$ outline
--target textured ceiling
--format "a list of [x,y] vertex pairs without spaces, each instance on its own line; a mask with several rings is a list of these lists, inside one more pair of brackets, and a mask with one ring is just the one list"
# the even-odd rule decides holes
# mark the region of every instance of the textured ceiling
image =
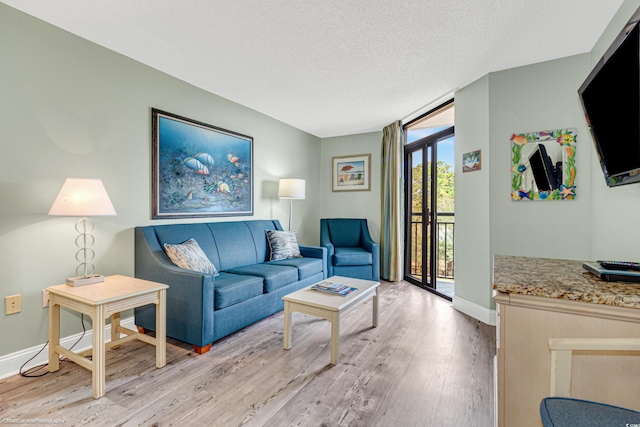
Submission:
[[457,89],[490,72],[582,53],[590,51],[624,0],[306,0],[134,0],[1,0],[6,4],[201,88],[261,112],[319,137],[326,137],[376,131],[395,120],[402,119],[450,96]]

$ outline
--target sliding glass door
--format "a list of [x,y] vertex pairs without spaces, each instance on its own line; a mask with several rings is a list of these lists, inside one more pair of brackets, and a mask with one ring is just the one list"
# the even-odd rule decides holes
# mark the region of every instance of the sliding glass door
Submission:
[[[440,116],[434,112],[428,117],[412,127],[411,123],[405,126],[407,138],[405,149],[405,198],[406,202],[405,259],[405,279],[410,282],[450,299],[454,293],[454,280],[453,247],[455,218],[453,202],[454,198],[453,148],[454,142],[454,129],[452,121],[448,127],[441,110]],[[453,110],[453,103],[446,105],[446,110]],[[453,118],[453,111],[448,111],[448,116]]]

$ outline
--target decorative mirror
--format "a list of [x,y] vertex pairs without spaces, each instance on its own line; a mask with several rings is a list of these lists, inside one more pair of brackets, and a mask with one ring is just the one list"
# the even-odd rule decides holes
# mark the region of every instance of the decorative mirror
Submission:
[[512,143],[512,189],[511,196],[512,200],[570,200],[576,198],[576,188],[575,184],[576,170],[575,164],[576,136],[575,129],[560,129],[549,131],[543,131],[532,133],[513,134],[510,139]]

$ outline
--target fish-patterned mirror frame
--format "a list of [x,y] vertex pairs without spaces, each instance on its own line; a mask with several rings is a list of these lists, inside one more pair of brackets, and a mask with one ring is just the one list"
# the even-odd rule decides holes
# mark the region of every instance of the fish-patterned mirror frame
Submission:
[[[512,156],[511,157],[511,199],[515,201],[527,200],[532,201],[565,200],[572,200],[576,198],[576,165],[575,161],[577,136],[574,128],[528,133],[512,134],[510,139]],[[563,161],[562,182],[559,187],[550,191],[537,191],[525,188],[523,178],[526,171],[525,161],[522,157],[523,148],[528,144],[535,144],[549,141],[556,141],[563,151]]]

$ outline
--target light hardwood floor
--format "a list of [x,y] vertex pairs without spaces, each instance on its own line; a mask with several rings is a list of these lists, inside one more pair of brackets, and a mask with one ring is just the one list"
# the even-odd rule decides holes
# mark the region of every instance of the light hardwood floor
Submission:
[[0,381],[0,418],[64,419],[64,425],[121,426],[213,425],[224,426],[493,426],[493,357],[495,353],[495,329],[454,310],[449,302],[410,284],[383,282],[380,288],[380,322],[377,328],[371,328],[371,300],[346,315],[341,322],[341,353],[338,365],[330,365],[330,325],[326,321],[298,313],[293,313],[293,348],[288,351],[283,350],[283,312],[278,313],[214,344],[210,352],[196,356],[186,344],[169,339],[167,345],[167,367],[155,369],[155,347],[133,341],[107,352],[106,395],[96,400],[91,397],[91,373],[71,362],[62,362],[60,371],[38,378],[11,377]]

